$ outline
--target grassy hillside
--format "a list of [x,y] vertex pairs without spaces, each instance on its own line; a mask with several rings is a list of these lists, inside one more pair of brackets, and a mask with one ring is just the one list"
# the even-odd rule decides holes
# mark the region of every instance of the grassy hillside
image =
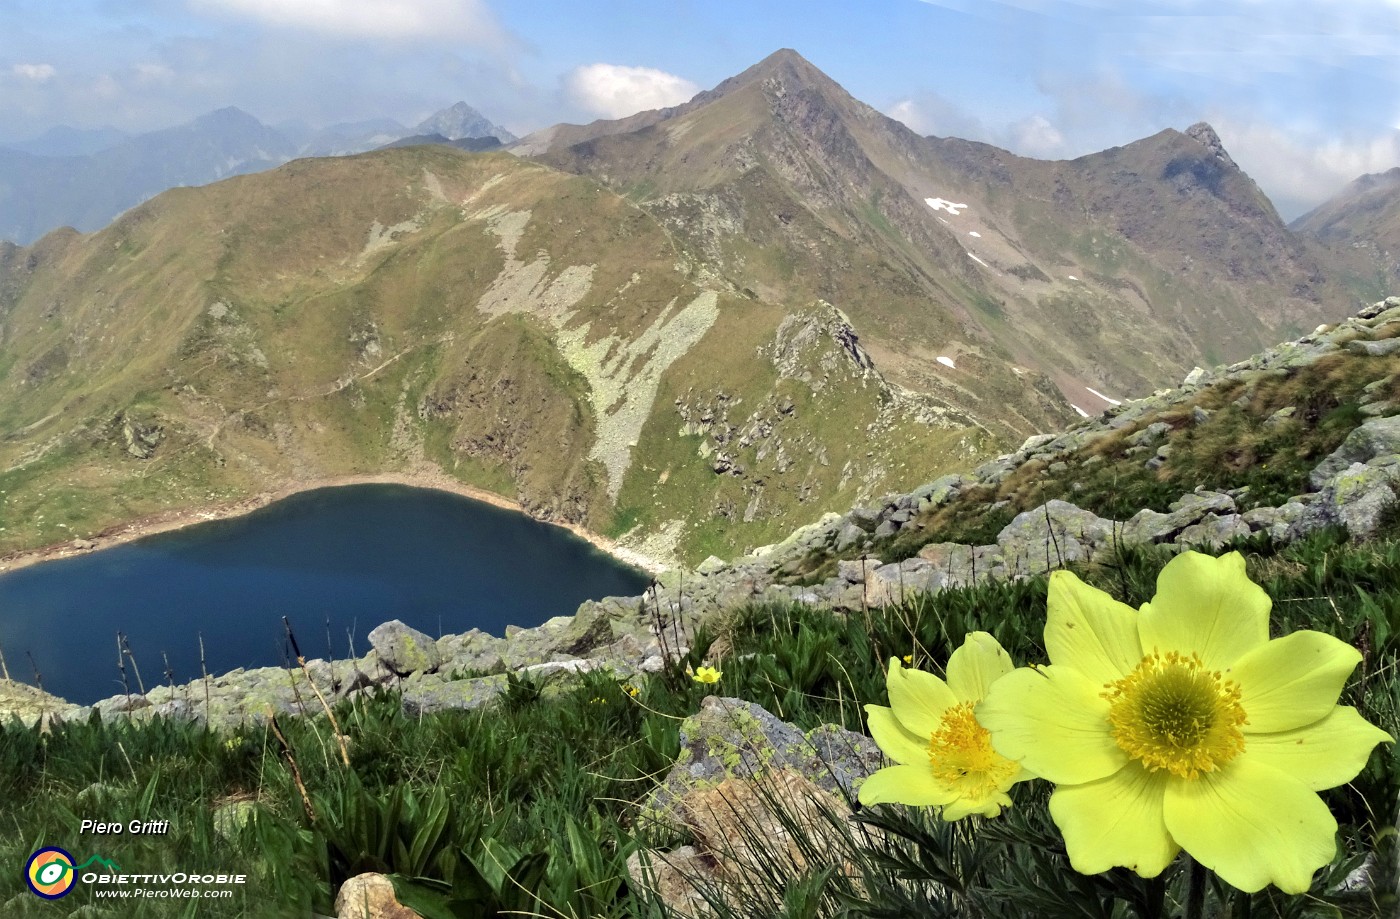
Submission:
[[[662,558],[700,559],[764,542],[821,513],[912,481],[911,456],[950,466],[993,451],[1010,435],[977,422],[974,406],[902,396],[871,367],[845,317],[815,301],[774,300],[735,290],[648,213],[596,183],[505,155],[410,147],[345,159],[298,161],[269,173],[161,195],[97,234],[54,233],[28,250],[6,248],[0,259],[0,553],[85,538],[146,515],[195,510],[330,477],[377,472],[446,474],[516,501],[532,514],[611,533]],[[735,430],[702,429],[703,407],[723,402]],[[714,468],[720,452],[733,454],[730,466]]]

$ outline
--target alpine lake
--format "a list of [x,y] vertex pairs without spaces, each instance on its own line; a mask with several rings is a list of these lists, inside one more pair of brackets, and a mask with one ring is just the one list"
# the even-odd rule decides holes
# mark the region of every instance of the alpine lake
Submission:
[[[33,683],[36,669],[45,690],[82,705],[138,688],[138,677],[148,689],[172,680],[177,685],[239,668],[296,664],[282,619],[286,617],[307,659],[358,657],[369,651],[368,632],[394,618],[434,637],[477,629],[501,636],[507,625],[533,627],[555,616],[572,614],[584,600],[640,594],[651,581],[646,573],[622,563],[568,531],[513,511],[441,491],[394,485],[352,485],[301,492],[240,517],[202,523],[79,556],[37,564],[0,575],[0,642],[11,677]],[[119,632],[130,651],[119,668]]]

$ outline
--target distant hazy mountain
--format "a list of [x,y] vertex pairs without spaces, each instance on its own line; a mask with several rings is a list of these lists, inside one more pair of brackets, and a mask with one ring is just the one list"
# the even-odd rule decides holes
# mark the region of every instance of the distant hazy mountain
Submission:
[[37,156],[84,156],[102,151],[129,139],[130,135],[113,127],[104,127],[92,129],[82,129],[60,124],[30,140],[0,145],[9,149]]
[[1400,166],[1383,173],[1366,175],[1352,182],[1336,196],[1299,218],[1290,225],[1295,232],[1315,238],[1335,249],[1339,257],[1354,259],[1359,269],[1374,273],[1380,283],[1393,289],[1400,280]]
[[354,154],[377,148],[409,134],[409,129],[394,119],[382,118],[355,122],[341,123],[315,130],[309,130],[297,138],[298,154],[302,156],[333,156]]
[[376,149],[389,149],[401,147],[424,145],[443,145],[470,152],[480,152],[501,148],[502,142],[493,136],[470,138],[450,139],[440,134],[403,136]]
[[87,156],[41,157],[0,149],[0,236],[25,244],[60,226],[71,226],[83,231],[98,230],[123,211],[167,189],[178,186],[200,185],[233,175],[260,171],[285,162],[296,154],[296,149],[283,135],[236,108],[226,108],[201,117],[187,125],[136,136]]
[[[224,108],[182,126],[131,137],[111,129],[83,130],[58,127],[31,141],[0,147],[0,237],[24,245],[63,225],[87,232],[102,228],[126,210],[171,187],[202,185],[235,175],[258,172],[299,157],[349,155],[378,148],[408,136],[439,134],[451,141],[494,136],[503,141],[515,139],[510,133],[492,124],[463,102],[425,121],[442,129],[409,129],[389,118],[339,124],[319,129],[292,122],[274,128],[235,108]],[[481,144],[458,144],[480,150]]]
[[449,140],[473,139],[494,137],[503,144],[511,143],[517,139],[512,133],[488,120],[479,112],[464,102],[459,102],[449,108],[441,110],[419,124],[413,130],[412,134],[422,136],[439,135]]

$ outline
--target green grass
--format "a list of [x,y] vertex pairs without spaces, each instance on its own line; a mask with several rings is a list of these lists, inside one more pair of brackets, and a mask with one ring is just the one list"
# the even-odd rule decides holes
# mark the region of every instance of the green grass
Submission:
[[[304,916],[308,909],[330,914],[333,891],[347,878],[366,870],[387,872],[426,917],[492,916],[519,909],[553,917],[662,917],[670,914],[626,878],[625,859],[640,846],[682,846],[689,836],[637,826],[639,804],[677,756],[679,719],[694,712],[707,689],[674,672],[637,681],[641,693],[630,697],[620,679],[597,673],[542,683],[514,678],[500,704],[486,710],[407,718],[394,692],[377,692],[340,705],[336,713],[348,740],[350,767],[343,767],[324,717],[279,720],[287,747],[264,725],[223,733],[173,721],[68,724],[46,735],[12,724],[0,729],[0,859],[18,866],[40,845],[61,844],[80,860],[97,853],[131,871],[195,870],[247,872],[250,881],[229,901],[157,902],[121,916]],[[1069,908],[1112,919],[1157,889],[1125,872],[1082,879],[1069,870],[1038,784],[1017,786],[1016,806],[999,820],[948,827],[922,813],[887,808],[835,814],[836,836],[796,827],[802,845],[850,867],[849,872],[814,872],[785,895],[778,886],[735,905],[729,893],[710,891],[720,916],[981,916],[1068,915]],[[700,629],[689,663],[729,646],[720,693],[753,701],[805,730],[827,722],[864,731],[864,703],[886,704],[882,664],[891,656],[913,655],[915,666],[938,673],[969,630],[990,630],[1018,663],[1043,661],[1044,579],[952,591],[860,616],[766,606],[731,610]],[[1361,648],[1364,658],[1340,699],[1393,734],[1400,731],[1400,532],[1377,544],[1353,545],[1326,531],[1285,549],[1257,545],[1248,553],[1249,572],[1274,598],[1273,633],[1317,628]],[[1400,791],[1400,762],[1383,746],[1353,782],[1322,794],[1341,826],[1342,850],[1306,898],[1214,891],[1211,901],[1230,915],[1363,917],[1393,908],[1387,892],[1345,896],[1330,889],[1363,852],[1385,843]],[[1133,606],[1150,598],[1165,552],[1140,549],[1079,573]],[[67,915],[27,894],[17,871],[0,875],[0,911],[8,917]],[[78,836],[77,824],[84,816],[116,821],[169,819],[167,836]],[[252,814],[244,825],[220,832],[217,812],[235,802]],[[778,860],[754,874],[758,886],[794,879]],[[1173,870],[1161,885],[1169,899],[1180,894],[1184,873]],[[97,902],[82,888],[61,909]],[[294,762],[308,792],[304,799],[292,774]]]

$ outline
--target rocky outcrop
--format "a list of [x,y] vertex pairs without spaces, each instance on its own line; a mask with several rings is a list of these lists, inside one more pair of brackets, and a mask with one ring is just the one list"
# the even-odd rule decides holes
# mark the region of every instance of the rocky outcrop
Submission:
[[392,882],[385,875],[374,873],[364,873],[349,879],[341,887],[336,899],[336,919],[423,919],[419,913],[401,904],[398,900]]
[[438,669],[443,661],[434,641],[430,636],[409,627],[398,619],[378,626],[369,633],[368,639],[380,663],[392,673],[403,676],[418,672],[430,672]]
[[805,733],[756,705],[740,699],[711,697],[680,727],[681,752],[663,784],[652,793],[642,810],[642,822],[683,827],[696,842],[673,851],[641,850],[628,859],[628,870],[636,883],[650,887],[683,916],[696,917],[712,915],[702,889],[727,898],[733,907],[773,895],[755,882],[776,864],[800,875],[807,866],[806,853],[794,840],[828,839],[830,851],[839,851],[832,821],[846,815],[860,783],[883,765],[882,754],[871,739],[828,724]]

